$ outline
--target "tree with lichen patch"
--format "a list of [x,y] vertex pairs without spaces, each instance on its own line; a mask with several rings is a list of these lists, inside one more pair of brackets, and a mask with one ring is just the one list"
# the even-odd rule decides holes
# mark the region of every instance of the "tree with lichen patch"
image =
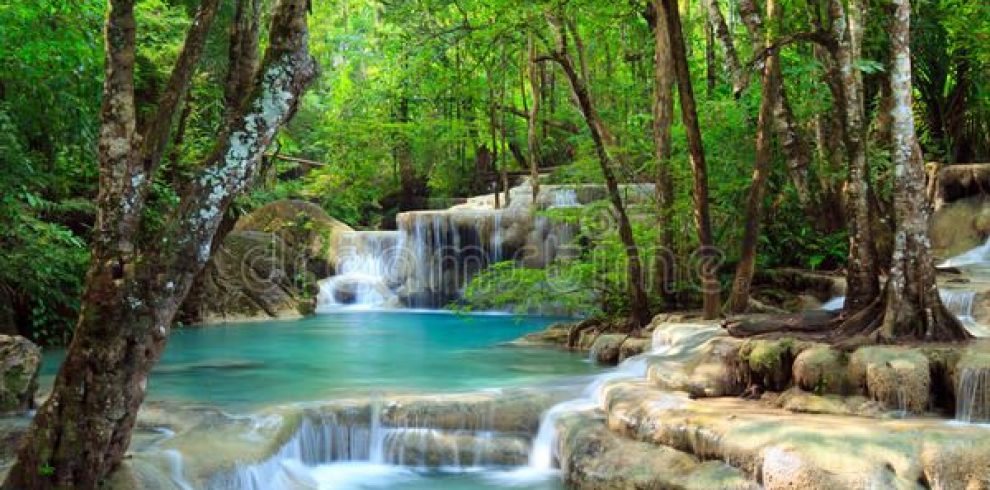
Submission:
[[148,374],[165,347],[174,316],[194,278],[208,260],[215,234],[232,199],[250,184],[275,133],[293,114],[301,94],[315,76],[316,66],[308,52],[307,0],[279,0],[273,15],[267,51],[243,105],[228,121],[213,152],[199,166],[199,173],[183,184],[182,204],[168,216],[167,225],[150,236],[142,235],[143,215],[153,179],[160,166],[177,107],[188,89],[220,0],[203,0],[155,112],[139,127],[135,109],[134,77],[137,28],[133,0],[111,0],[106,20],[106,59],[99,146],[100,164],[100,189],[91,263],[74,338],[56,378],[51,397],[41,406],[18,452],[18,457],[2,488],[95,488],[122,462],[146,388]]
[[925,189],[925,170],[920,148],[916,140],[913,109],[910,49],[910,19],[911,7],[908,0],[895,0],[890,34],[891,38],[892,60],[890,81],[892,98],[891,117],[892,157],[894,168],[894,207],[895,237],[891,266],[884,293],[869,306],[845,322],[836,334],[839,338],[864,334],[882,341],[912,340],[945,341],[964,340],[970,337],[959,321],[945,307],[940,299],[928,233],[929,211]]

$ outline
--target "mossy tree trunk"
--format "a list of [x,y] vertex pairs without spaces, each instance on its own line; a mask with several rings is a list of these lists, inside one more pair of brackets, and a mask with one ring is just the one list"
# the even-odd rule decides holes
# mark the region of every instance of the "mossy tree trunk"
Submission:
[[306,0],[280,0],[274,11],[266,55],[241,112],[228,120],[213,154],[199,165],[201,172],[185,184],[180,207],[169,215],[167,225],[153,236],[140,235],[145,199],[159,165],[175,109],[187,90],[219,2],[205,0],[195,18],[156,113],[143,130],[137,129],[134,98],[135,24],[133,0],[111,0],[106,23],[106,65],[100,141],[100,190],[91,264],[74,337],[54,383],[52,395],[39,409],[2,488],[17,489],[71,488],[88,489],[98,487],[125,456],[138,409],[145,396],[148,374],[164,349],[175,313],[196,275],[209,258],[212,242],[232,197],[245,189],[260,166],[265,148],[294,111],[300,95],[315,75],[315,63],[307,52]]

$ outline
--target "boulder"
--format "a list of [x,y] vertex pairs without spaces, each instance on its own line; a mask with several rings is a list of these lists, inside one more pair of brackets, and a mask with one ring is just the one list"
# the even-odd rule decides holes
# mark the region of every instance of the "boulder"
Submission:
[[931,219],[930,232],[933,254],[937,257],[944,259],[958,255],[983,244],[990,233],[990,201],[984,196],[975,196],[966,198],[947,204],[934,213]]
[[868,396],[892,410],[899,410],[906,413],[925,413],[931,405],[931,389],[932,383],[928,358],[921,351],[902,347],[881,347],[871,346],[858,349],[851,356],[848,369],[850,381],[865,389]]
[[295,317],[312,313],[315,309],[319,279],[332,275],[341,233],[352,230],[342,223],[331,218],[317,205],[301,201],[279,201],[269,204],[241,218],[208,263],[194,284],[178,316],[183,323],[213,323]]
[[41,362],[41,349],[26,339],[19,336],[0,335],[0,413],[20,412],[33,408],[34,402],[34,395],[38,388],[37,378]]
[[621,362],[627,359],[644,353],[649,351],[652,343],[650,339],[644,338],[628,337],[622,344],[620,348],[619,357],[618,361]]
[[338,261],[337,252],[342,233],[354,230],[349,226],[331,217],[319,206],[308,202],[296,200],[282,200],[270,203],[240,218],[234,226],[234,231],[257,231],[276,234],[293,251],[306,260],[306,268],[314,273],[319,278],[333,276],[333,265]]
[[621,347],[628,337],[627,335],[619,334],[604,334],[597,337],[591,347],[590,352],[592,358],[597,362],[601,364],[614,365],[618,363],[620,356]]
[[653,347],[656,353],[657,346],[661,346],[663,355],[650,356],[647,379],[656,386],[666,390],[686,392],[696,397],[713,397],[739,395],[746,386],[741,384],[731,368],[742,341],[725,336],[719,328],[705,325],[672,324],[657,326],[654,334]]
[[766,390],[782,392],[790,386],[792,375],[792,367],[794,360],[809,344],[789,338],[767,340],[761,339],[748,339],[739,348],[736,367],[737,371],[737,378],[748,386],[756,385]]
[[803,390],[819,394],[847,394],[852,387],[847,375],[847,368],[848,356],[844,353],[825,345],[816,345],[802,351],[797,356],[793,364],[793,379],[795,384]]

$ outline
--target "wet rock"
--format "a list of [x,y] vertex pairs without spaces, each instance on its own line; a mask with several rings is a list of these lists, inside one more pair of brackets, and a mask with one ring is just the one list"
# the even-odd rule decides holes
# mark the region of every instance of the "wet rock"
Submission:
[[[674,448],[705,460],[714,459],[727,462],[754,478],[760,478],[766,489],[914,488],[922,481],[931,488],[966,488],[956,479],[960,473],[978,475],[962,480],[972,482],[986,474],[986,459],[979,459],[987,439],[985,430],[949,425],[938,419],[884,419],[785,412],[758,402],[727,398],[691,399],[685,394],[665,392],[636,381],[616,382],[607,389],[608,427],[628,437]],[[965,465],[956,472],[949,459],[935,458],[941,452],[965,451],[973,447],[974,457],[959,459]],[[978,485],[968,488],[986,488]]]
[[603,334],[596,338],[590,349],[591,357],[600,364],[613,365],[617,364],[619,360],[621,347],[628,337],[628,335],[618,334]]
[[947,204],[934,213],[931,219],[930,234],[934,256],[944,259],[963,253],[982,244],[990,233],[990,201],[984,196],[975,196],[966,198]]
[[651,346],[651,339],[643,338],[629,337],[621,344],[618,362],[621,362],[627,359],[644,353],[649,351]]
[[848,378],[847,362],[849,358],[846,354],[827,345],[816,345],[800,352],[794,361],[792,370],[794,383],[803,390],[819,394],[831,393],[836,394],[847,394],[852,388],[851,383]]
[[570,330],[574,325],[570,323],[558,323],[550,325],[547,329],[541,331],[528,334],[518,339],[509,342],[510,345],[517,346],[557,346],[562,347],[566,346]]
[[956,404],[956,419],[967,422],[990,422],[990,342],[982,341],[966,349],[961,356],[953,373],[953,380],[954,396]]
[[19,336],[0,335],[0,413],[20,412],[33,408],[34,395],[38,388],[37,378],[41,363],[41,349],[26,339]]
[[604,425],[601,414],[596,412],[584,412],[565,415],[558,422],[558,455],[563,478],[569,487],[580,489],[645,489],[674,488],[697,489],[756,489],[760,486],[743,476],[738,470],[719,463],[702,463],[695,457],[669,447],[653,445],[624,438],[609,430]]
[[850,359],[848,372],[851,380],[859,386],[864,387],[869,397],[884,404],[888,409],[916,413],[925,413],[931,405],[931,391],[932,383],[928,359],[918,350],[900,347],[871,347],[862,347],[854,352]]
[[821,395],[805,392],[798,388],[793,388],[776,396],[772,401],[773,405],[791,412],[798,413],[839,415],[869,417],[882,417],[885,413],[884,407],[878,403],[861,396]]
[[990,440],[984,438],[980,440],[967,440],[957,441],[945,437],[924,441],[920,460],[925,476],[925,480],[929,482],[945,482],[941,487],[934,486],[931,488],[957,489],[962,490],[990,488]]
[[687,392],[696,397],[711,397],[737,395],[746,387],[739,382],[732,367],[740,346],[743,341],[725,336],[720,328],[705,324],[663,324],[656,327],[652,344],[654,350],[659,349],[663,354],[650,358],[647,378],[656,386],[667,390]]

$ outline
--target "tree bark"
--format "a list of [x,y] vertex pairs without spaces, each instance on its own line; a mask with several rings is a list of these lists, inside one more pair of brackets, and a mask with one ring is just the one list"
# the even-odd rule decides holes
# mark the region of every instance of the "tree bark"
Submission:
[[228,54],[228,71],[224,91],[225,106],[228,117],[236,116],[247,97],[250,93],[258,61],[259,37],[261,10],[261,0],[237,0],[235,8],[235,15],[230,30]]
[[211,245],[224,213],[234,196],[245,188],[261,161],[265,147],[293,112],[301,93],[315,75],[315,63],[307,52],[306,0],[280,0],[275,10],[263,69],[256,78],[250,104],[228,125],[212,155],[201,165],[203,169],[183,194],[181,207],[171,214],[162,234],[140,241],[147,247],[136,251],[134,229],[119,226],[119,217],[141,212],[141,202],[132,198],[146,192],[152,178],[143,171],[159,162],[140,157],[141,140],[135,137],[133,94],[135,27],[132,0],[112,0],[107,18],[107,54],[100,145],[101,175],[97,233],[77,327],[65,360],[55,380],[52,395],[38,411],[2,488],[14,489],[96,488],[123,459],[139,407],[144,399],[148,375],[165,346],[175,312],[196,275],[208,259]]
[[[772,155],[771,128],[774,118],[773,109],[780,81],[777,77],[780,72],[778,64],[778,53],[772,50],[765,60],[762,78],[762,96],[758,119],[756,142],[756,159],[751,183],[746,204],[744,229],[739,263],[738,263],[728,304],[728,310],[732,313],[742,313],[747,310],[750,298],[750,288],[755,270],[756,257],[763,203]],[[774,41],[773,28],[777,21],[775,0],[767,0],[767,9],[768,24],[772,27],[767,30],[765,45],[768,49],[772,47]]]
[[538,122],[541,98],[541,91],[535,43],[532,34],[528,40],[528,64],[530,88],[533,98],[529,113],[527,141],[528,141],[530,174],[532,189],[532,198],[535,205],[539,194],[539,166],[540,156],[538,138]]
[[666,21],[671,45],[671,52],[680,100],[682,118],[686,131],[693,178],[694,215],[698,234],[702,262],[701,267],[701,285],[704,315],[706,319],[718,317],[720,308],[720,287],[717,277],[717,265],[714,253],[709,208],[707,166],[697,116],[697,111],[688,67],[685,43],[677,5],[674,0],[660,0],[661,10]]
[[[797,122],[786,94],[780,62],[778,58],[775,77],[779,80],[773,102],[775,131],[787,162],[788,173],[800,204],[810,219],[817,214],[808,182],[808,171],[811,161],[810,150]],[[739,0],[740,15],[746,27],[755,51],[763,44],[764,28],[762,19],[752,0]],[[748,83],[744,79],[743,87]]]
[[596,110],[585,76],[587,69],[582,66],[580,74],[568,50],[567,35],[569,30],[580,59],[584,60],[583,45],[577,32],[567,28],[572,24],[563,22],[552,14],[548,14],[548,19],[556,35],[556,45],[551,57],[561,68],[569,82],[574,96],[584,117],[593,141],[610,199],[618,218],[619,235],[625,249],[627,261],[627,286],[630,297],[630,317],[637,327],[648,324],[651,319],[649,304],[643,284],[644,279],[642,266],[638,248],[635,241],[631,224],[621,197],[617,181],[612,168],[614,163],[608,147],[613,143],[612,137]]
[[850,3],[850,12],[856,12],[848,16],[841,0],[830,0],[829,5],[833,34],[837,42],[837,47],[833,54],[836,60],[838,79],[835,84],[839,91],[836,102],[843,119],[843,134],[848,164],[848,174],[846,188],[846,217],[850,240],[847,268],[847,292],[844,310],[851,313],[867,307],[880,296],[879,275],[869,202],[869,189],[865,139],[862,78],[854,64],[860,54],[862,5],[856,0]]
[[673,101],[674,69],[666,20],[657,0],[651,0],[649,10],[645,15],[653,30],[654,42],[653,133],[656,162],[655,189],[658,208],[658,219],[657,248],[654,260],[654,291],[663,297],[668,307],[673,301],[673,294],[675,271],[674,250],[673,215],[674,194],[671,163],[671,127],[673,120]]
[[718,38],[725,53],[725,65],[726,69],[729,73],[732,86],[733,94],[737,99],[748,84],[746,72],[741,66],[732,36],[716,0],[704,0],[706,9],[708,13],[708,22],[712,29],[714,36]]
[[911,6],[909,0],[894,0],[895,11],[890,32],[893,58],[890,76],[890,134],[892,138],[892,162],[894,166],[894,219],[896,226],[895,241],[890,270],[886,286],[886,307],[879,331],[880,338],[886,340],[918,339],[931,341],[962,340],[970,337],[958,320],[943,305],[939,296],[933,260],[929,250],[928,224],[930,211],[925,198],[925,169],[920,149],[916,142],[912,96],[910,37],[910,18]]

